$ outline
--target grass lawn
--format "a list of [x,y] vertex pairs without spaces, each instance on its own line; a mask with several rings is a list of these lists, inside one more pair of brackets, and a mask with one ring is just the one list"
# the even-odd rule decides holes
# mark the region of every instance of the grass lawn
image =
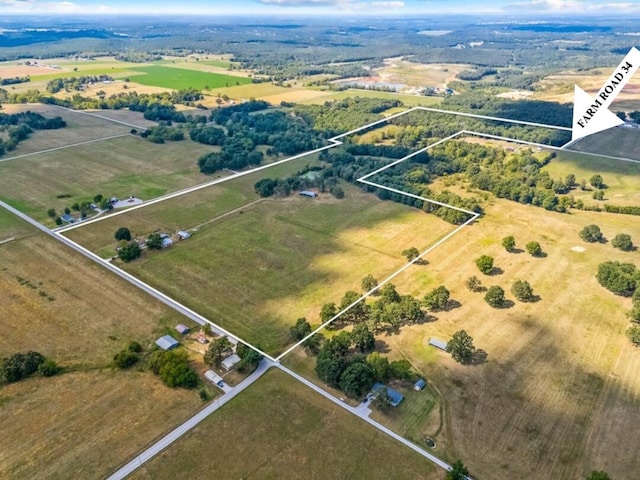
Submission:
[[129,75],[132,82],[160,87],[171,88],[177,90],[192,88],[199,90],[208,89],[215,89],[221,87],[226,87],[251,83],[251,79],[246,77],[228,75],[224,74],[204,72],[186,68],[152,65],[154,66],[135,67],[135,72],[141,72],[141,75]]
[[580,151],[640,160],[640,129],[625,127],[616,127],[618,128],[609,129],[584,138],[570,147],[570,149]]
[[[124,198],[134,195],[146,200],[205,180],[197,166],[197,158],[211,151],[211,147],[187,140],[157,145],[139,138],[127,136],[30,156],[0,163],[0,198],[16,206],[40,221],[46,221],[46,210],[53,207],[60,213],[66,207],[78,201],[90,200],[100,192],[106,197],[114,196]],[[64,198],[57,198],[61,195],[69,196]]]
[[[419,478],[427,480],[442,479],[443,472],[425,459],[356,418],[280,371],[272,369],[247,390],[134,474],[133,479],[237,478],[320,479],[336,478],[399,479]],[[247,444],[249,440],[251,460],[247,460]]]
[[[249,341],[258,343],[270,353],[280,351],[289,341],[289,327],[301,316],[313,323],[319,323],[318,313],[323,303],[340,300],[346,290],[360,290],[360,279],[370,272],[382,280],[406,262],[400,253],[403,249],[414,245],[422,250],[452,228],[448,223],[396,203],[382,201],[353,187],[345,186],[347,196],[342,202],[325,193],[315,200],[294,196],[280,200],[265,200],[217,222],[199,225],[197,233],[190,239],[164,251],[146,254],[143,259],[126,265],[127,270]],[[197,225],[184,225],[191,229]]]
[[[633,450],[640,442],[640,434],[626,426],[640,422],[640,378],[632,373],[640,368],[640,351],[633,348],[623,334],[629,323],[625,315],[632,302],[612,294],[596,283],[597,264],[610,259],[640,264],[637,252],[620,252],[608,244],[587,244],[577,236],[583,225],[598,224],[608,239],[623,231],[640,241],[640,224],[630,216],[578,211],[567,214],[558,214],[504,200],[494,200],[480,220],[438,248],[425,269],[411,269],[394,281],[400,292],[421,296],[442,283],[451,291],[451,298],[461,305],[444,312],[435,312],[436,321],[405,328],[400,334],[382,337],[391,358],[407,358],[444,397],[444,427],[436,438],[438,453],[447,459],[462,458],[475,476],[495,479],[532,478],[576,479],[585,477],[591,470],[605,470],[614,478],[631,478],[640,467],[640,463]],[[475,346],[488,352],[486,363],[464,367],[452,361],[449,355],[426,345],[431,336],[447,340],[459,329],[465,329],[474,339]],[[490,308],[481,294],[468,291],[464,283],[471,274],[479,276],[484,286],[501,285],[514,305],[503,309]],[[501,245],[501,238],[513,234],[520,249],[530,240],[539,241],[546,256],[538,259],[524,253],[507,253]],[[527,279],[541,300],[530,304],[517,302],[509,290],[516,279]],[[500,273],[490,276],[481,275],[472,261],[483,253],[493,256]]]
[[[552,177],[564,180],[567,174],[573,173],[578,183],[585,179],[590,190],[583,191],[579,188],[572,190],[571,195],[576,199],[582,199],[585,204],[602,206],[608,203],[615,205],[640,205],[640,162],[635,163],[599,157],[581,153],[566,151],[557,151],[557,155],[543,170],[548,171]],[[607,187],[604,191],[605,201],[598,201],[591,198],[595,189],[589,185],[589,179],[595,174],[601,174]],[[640,134],[636,137],[640,140]]]

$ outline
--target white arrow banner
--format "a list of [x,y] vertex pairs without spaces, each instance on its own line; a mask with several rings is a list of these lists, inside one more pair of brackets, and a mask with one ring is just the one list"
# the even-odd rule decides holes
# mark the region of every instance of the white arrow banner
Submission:
[[629,80],[640,66],[640,51],[633,47],[596,95],[593,97],[576,85],[575,87],[572,132],[572,142],[584,137],[622,124],[624,121],[607,109]]

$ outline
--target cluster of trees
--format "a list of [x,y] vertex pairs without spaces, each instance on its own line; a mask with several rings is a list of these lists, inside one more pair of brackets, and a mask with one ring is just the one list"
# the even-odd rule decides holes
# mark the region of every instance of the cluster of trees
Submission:
[[0,381],[8,383],[16,382],[37,372],[46,377],[55,375],[60,371],[60,367],[52,360],[47,359],[40,353],[34,351],[30,351],[26,353],[16,353],[9,357],[4,358],[0,366]]
[[[204,362],[208,365],[220,368],[222,362],[225,358],[233,353],[233,345],[226,336],[221,336],[212,341],[204,355]],[[235,349],[236,353],[241,359],[236,368],[242,372],[249,372],[255,370],[260,362],[263,358],[262,354],[240,342],[238,342]]]
[[[106,198],[101,194],[98,194],[93,197],[92,202],[87,200],[79,202],[74,202],[70,207],[68,206],[63,209],[64,214],[69,214],[73,211],[80,213],[82,219],[86,218],[89,212],[94,209],[94,205],[102,210],[109,211],[113,209],[113,206],[110,200]],[[47,209],[47,216],[55,221],[56,225],[62,225],[63,222],[61,218],[54,208]],[[71,195],[61,195],[57,198],[64,198]]]
[[411,380],[415,377],[408,360],[390,361],[376,352],[368,353],[373,351],[375,344],[375,339],[366,324],[362,323],[355,326],[351,332],[343,331],[331,338],[324,340],[318,353],[315,370],[321,380],[331,387],[340,389],[351,398],[359,398],[369,391],[376,381],[387,382],[393,379],[404,380]]
[[0,79],[0,86],[12,85],[17,84],[30,82],[30,77],[28,76],[21,77],[19,76],[15,76],[17,77],[1,78]]
[[167,351],[159,349],[151,353],[147,362],[147,366],[154,374],[158,375],[165,384],[170,387],[195,388],[199,382],[198,374],[191,368],[187,352],[183,349],[178,349]]
[[632,215],[640,215],[640,207],[636,206],[619,206],[607,204],[604,207],[604,211],[611,213],[616,213]]
[[116,353],[113,358],[113,365],[117,368],[122,369],[126,369],[131,367],[137,363],[140,359],[140,355],[143,351],[141,344],[136,341],[131,341],[124,349]]
[[7,132],[8,139],[0,138],[0,156],[4,155],[7,151],[13,151],[20,142],[26,140],[34,130],[46,130],[64,128],[67,123],[59,116],[51,118],[47,118],[40,114],[35,112],[28,111],[14,114],[8,114],[0,113],[0,132]]
[[235,106],[216,109],[210,117],[220,127],[210,126],[197,126],[191,129],[190,136],[192,140],[211,145],[218,145],[222,147],[220,152],[213,152],[199,158],[198,164],[202,173],[209,174],[224,168],[235,169],[258,165],[262,162],[264,154],[255,148],[259,145],[270,145],[267,155],[291,155],[323,146],[324,141],[300,118],[278,111],[254,115],[250,113],[264,108],[264,102],[252,101]]
[[130,241],[123,246],[118,248],[118,256],[123,262],[127,263],[136,259],[140,257],[142,253],[142,249],[136,241]]
[[354,97],[332,102],[327,102],[323,105],[297,105],[294,110],[296,115],[304,119],[314,130],[323,132],[326,137],[331,137],[379,120],[383,118],[380,112],[403,105],[399,100]]
[[183,128],[171,126],[171,121],[167,122],[161,121],[159,125],[151,127],[141,133],[140,136],[153,143],[162,144],[168,141],[180,141],[184,140],[185,136]]
[[[580,238],[585,241],[591,243],[606,242],[606,240],[598,225],[591,224],[584,227],[579,233]],[[613,239],[611,243],[613,247],[623,251],[632,251],[636,248],[633,243],[631,236],[629,234],[619,233]]]
[[46,90],[48,92],[54,94],[64,90],[68,92],[75,91],[80,91],[84,90],[86,86],[95,83],[113,81],[112,77],[103,74],[103,75],[73,77],[53,79],[47,83]]
[[334,177],[325,178],[320,174],[316,175],[312,173],[323,169],[320,167],[312,167],[306,166],[305,168],[288,177],[275,179],[267,178],[262,179],[254,184],[254,191],[263,197],[268,197],[274,195],[280,197],[286,197],[295,191],[304,190],[311,188],[318,188],[320,192],[324,192],[328,189],[334,197],[339,199],[344,198],[344,191],[338,183],[338,179]]

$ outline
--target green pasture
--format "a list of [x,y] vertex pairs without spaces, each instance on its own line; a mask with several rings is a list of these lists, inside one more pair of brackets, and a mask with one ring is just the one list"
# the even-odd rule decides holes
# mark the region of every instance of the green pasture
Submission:
[[139,84],[159,87],[170,88],[177,90],[192,88],[199,90],[213,89],[251,83],[251,79],[246,77],[234,76],[216,73],[211,73],[185,68],[162,66],[153,65],[153,66],[136,67],[135,71],[141,73],[138,75],[134,74],[129,76],[131,81]]

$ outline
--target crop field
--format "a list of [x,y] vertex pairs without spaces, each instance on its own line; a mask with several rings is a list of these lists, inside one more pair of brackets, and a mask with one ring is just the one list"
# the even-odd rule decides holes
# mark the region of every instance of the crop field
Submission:
[[[443,472],[426,460],[325,399],[278,370],[272,369],[233,401],[211,416],[163,453],[134,473],[133,479],[240,478],[306,478],[310,479],[351,478],[384,479],[395,478],[419,478],[427,480],[442,479]],[[251,446],[251,461],[247,461],[247,440]]]
[[584,138],[569,148],[572,150],[597,153],[605,155],[611,155],[619,157],[640,160],[640,129],[624,127],[618,127],[594,134]]
[[39,105],[4,105],[2,112],[7,113],[13,113],[31,110],[40,113],[48,118],[57,116],[61,116],[67,124],[65,128],[53,130],[35,130],[28,139],[20,143],[15,150],[2,156],[0,160],[28,154],[108,137],[118,135],[128,134],[132,127],[115,123],[95,116],[50,105]]
[[[618,233],[629,233],[636,242],[640,237],[640,225],[629,216],[577,211],[561,214],[497,199],[482,219],[448,241],[426,258],[431,263],[424,268],[409,269],[394,281],[399,292],[421,296],[442,283],[451,291],[454,307],[444,312],[435,312],[435,322],[403,328],[401,334],[381,337],[392,359],[406,358],[444,395],[444,427],[436,437],[438,454],[449,460],[462,457],[472,473],[480,478],[581,478],[594,469],[604,469],[614,478],[632,478],[640,465],[632,447],[640,442],[640,434],[624,426],[639,422],[640,378],[632,373],[640,368],[640,351],[632,347],[622,332],[629,326],[625,313],[631,306],[630,300],[615,296],[599,285],[594,277],[599,263],[610,259],[640,264],[637,252],[622,253],[608,244],[587,244],[577,236],[584,224],[598,224],[608,240]],[[452,361],[450,356],[427,345],[430,336],[447,340],[458,329],[465,329],[474,339],[475,346],[487,352],[487,362],[465,367]],[[502,309],[492,309],[483,299],[483,293],[471,293],[464,284],[471,275],[479,276],[484,286],[501,285],[513,303]],[[540,299],[534,303],[519,303],[509,291],[514,280],[527,279]],[[472,261],[483,253],[493,256],[498,270],[491,276],[482,275]],[[525,242],[539,241],[546,256],[535,258],[523,251]],[[506,235],[514,235],[520,253],[507,253],[500,243]]]
[[209,147],[187,140],[180,142],[169,142],[158,145],[133,136],[126,136],[25,157],[0,163],[0,197],[40,221],[46,220],[47,209],[54,208],[59,212],[76,202],[91,200],[98,192],[108,197],[128,198],[131,194],[145,200],[206,180],[197,167],[197,157],[213,150]]
[[399,204],[384,202],[354,187],[344,186],[348,196],[339,202],[327,193],[313,200],[296,196],[281,200],[265,200],[217,222],[198,226],[198,231],[192,238],[164,251],[148,254],[141,260],[127,264],[126,269],[250,342],[259,344],[270,353],[279,351],[289,342],[288,328],[301,316],[313,323],[319,323],[319,311],[322,304],[331,301],[338,302],[346,290],[360,291],[360,279],[370,272],[382,280],[407,261],[401,255],[402,250],[411,246],[423,249],[453,228],[450,224]]
[[216,89],[220,87],[226,87],[251,83],[251,79],[246,77],[206,72],[190,69],[176,67],[162,66],[147,66],[143,67],[135,67],[135,72],[141,72],[141,75],[130,75],[129,77],[133,82],[142,84],[175,89],[176,90],[191,88],[200,90],[207,89]]

